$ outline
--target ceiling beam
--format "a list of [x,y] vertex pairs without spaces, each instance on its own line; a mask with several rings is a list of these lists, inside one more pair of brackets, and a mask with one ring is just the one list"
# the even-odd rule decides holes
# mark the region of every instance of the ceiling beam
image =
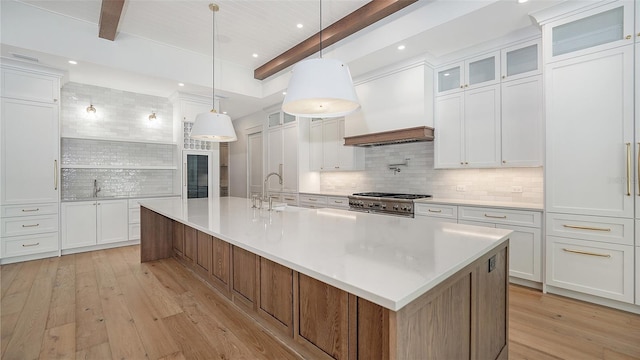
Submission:
[[99,24],[99,37],[108,40],[114,41],[117,31],[118,24],[121,16],[125,0],[102,0]]
[[320,32],[322,35],[322,48],[325,48],[388,16],[419,0],[373,0],[317,33],[254,70],[254,79],[263,80],[272,75],[320,51]]

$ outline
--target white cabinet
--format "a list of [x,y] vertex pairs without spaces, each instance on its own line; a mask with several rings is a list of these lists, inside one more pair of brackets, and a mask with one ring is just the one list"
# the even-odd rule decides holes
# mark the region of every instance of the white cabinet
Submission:
[[633,119],[634,98],[633,91],[633,46],[624,46],[549,64],[546,69],[546,197],[546,211],[551,212],[634,218],[633,173],[632,156],[634,140]]
[[274,176],[270,179],[268,185],[269,191],[298,192],[298,130],[296,122],[285,126],[280,126],[269,129],[267,135],[267,147],[268,151],[267,162],[267,174],[274,172],[282,175],[282,184],[279,183],[278,177]]
[[538,75],[505,82],[501,83],[501,157],[503,166],[542,166],[543,158],[543,121],[544,117],[543,102],[543,89],[542,76]]
[[509,81],[531,76],[541,74],[542,66],[541,43],[539,39],[516,45],[501,50],[501,75],[502,81]]
[[273,201],[279,203],[284,203],[290,206],[298,206],[298,194],[296,193],[287,193],[275,192],[268,195],[272,198],[273,198]]
[[455,64],[447,65],[436,70],[437,76],[437,86],[436,91],[438,96],[452,93],[460,91],[464,89],[471,89],[496,84],[500,81],[499,72],[500,74],[500,52],[494,52],[492,53],[480,55]]
[[537,282],[542,282],[542,217],[539,211],[531,211],[473,207],[458,207],[458,222],[464,224],[493,227],[512,230],[509,246],[509,259],[510,276]]
[[546,258],[547,268],[546,283],[549,285],[629,303],[634,303],[634,247],[630,246],[583,240],[547,236]]
[[349,204],[348,197],[336,196],[328,196],[327,199],[327,207],[330,208],[343,209],[348,210],[349,208]]
[[418,203],[414,203],[414,210],[415,218],[432,223],[442,222],[453,223],[457,223],[457,211],[458,207],[453,205],[428,204]]
[[494,167],[500,167],[500,151],[500,85],[492,85],[436,98],[436,123],[437,135],[435,139],[435,155],[434,168]]
[[310,128],[310,170],[323,171],[364,170],[364,149],[351,146],[344,146],[345,118],[332,118],[330,119],[313,119]]
[[125,241],[128,241],[128,205],[127,200],[97,200],[93,201],[69,202],[62,204],[62,249],[68,249],[102,244]]
[[[299,196],[299,206],[309,208],[327,208],[328,201],[326,196],[311,194],[303,194],[302,192]],[[347,203],[348,205],[348,200]]]
[[636,269],[635,276],[636,281],[635,288],[636,286],[635,303],[636,305],[640,305],[640,246],[636,246],[635,262],[636,260],[635,269]]
[[58,239],[59,171],[59,98],[61,73],[34,65],[22,65],[3,59],[1,68],[0,141],[0,206],[2,210],[0,218],[2,223],[0,257],[4,263],[46,256],[57,255]]
[[620,46],[633,44],[634,32],[634,13],[632,1],[617,1],[584,11],[579,11],[571,15],[545,25],[543,31],[543,41],[545,48],[545,56],[546,62],[558,61]]

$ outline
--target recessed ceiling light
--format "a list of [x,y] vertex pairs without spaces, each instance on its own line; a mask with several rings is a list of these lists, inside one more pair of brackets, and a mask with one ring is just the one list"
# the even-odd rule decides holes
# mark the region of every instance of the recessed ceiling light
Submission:
[[303,24],[299,23],[296,25],[298,29],[299,29],[303,28]]
[[178,86],[183,87],[186,85],[183,83],[178,83]]
[[287,93],[288,92],[284,91],[283,90],[282,95],[286,95]]
[[255,59],[256,57],[257,59],[258,55],[257,53],[253,53],[252,55]]
[[227,114],[227,111],[223,111],[223,114]]
[[405,45],[400,45],[396,48],[399,50],[404,50],[405,49]]
[[69,60],[68,63],[73,65],[77,65],[77,61],[71,60]]
[[443,76],[448,77],[446,76],[450,76],[450,73],[444,73]]
[[528,2],[528,0],[517,0],[517,2],[521,4],[524,3]]

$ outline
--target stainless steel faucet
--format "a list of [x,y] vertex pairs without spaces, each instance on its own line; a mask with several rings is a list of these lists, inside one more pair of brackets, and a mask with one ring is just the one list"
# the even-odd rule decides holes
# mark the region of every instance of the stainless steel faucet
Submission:
[[263,191],[262,193],[263,197],[263,201],[265,201],[269,202],[269,210],[272,210],[272,204],[269,200],[267,184],[270,177],[274,175],[278,177],[279,179],[279,184],[282,185],[283,181],[282,177],[279,173],[273,172],[267,175],[264,181],[263,186]]
[[93,188],[93,196],[94,198],[98,196],[98,192],[102,191],[101,190],[101,189],[97,184],[97,179],[94,179]]

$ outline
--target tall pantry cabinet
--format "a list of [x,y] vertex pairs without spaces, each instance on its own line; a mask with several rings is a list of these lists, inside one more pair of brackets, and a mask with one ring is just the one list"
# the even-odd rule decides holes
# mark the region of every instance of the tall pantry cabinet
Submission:
[[0,263],[6,263],[58,255],[59,191],[60,186],[59,149],[59,110],[61,73],[54,69],[2,59],[1,66],[1,86],[0,91],[1,105],[0,148],[0,217],[1,221],[0,246]]
[[545,58],[546,102],[546,166],[545,170],[546,198],[546,278],[547,290],[576,296],[580,293],[631,304],[640,304],[640,296],[636,296],[634,289],[635,278],[640,277],[634,267],[635,245],[639,245],[634,229],[634,219],[640,211],[640,191],[637,174],[640,157],[640,124],[634,118],[634,70],[634,1],[617,1],[548,17],[549,21],[542,20]]

